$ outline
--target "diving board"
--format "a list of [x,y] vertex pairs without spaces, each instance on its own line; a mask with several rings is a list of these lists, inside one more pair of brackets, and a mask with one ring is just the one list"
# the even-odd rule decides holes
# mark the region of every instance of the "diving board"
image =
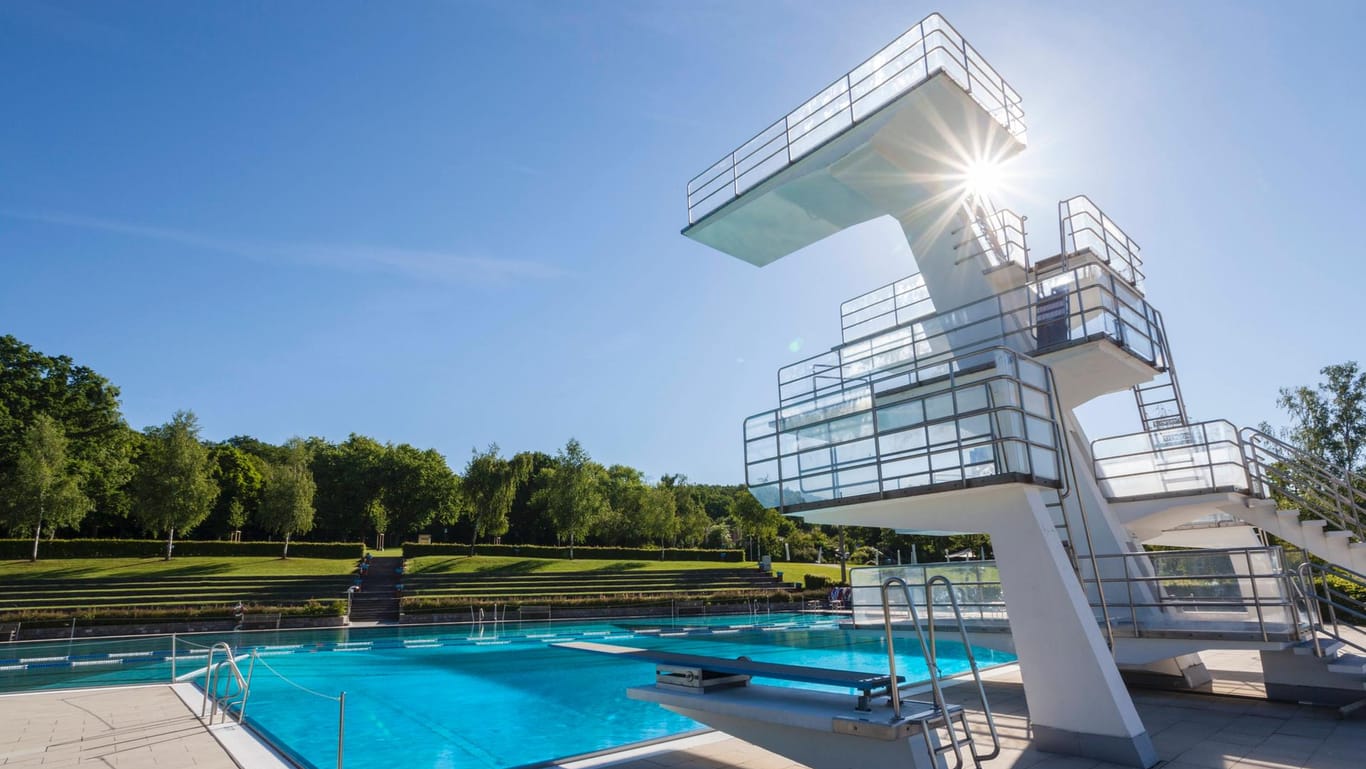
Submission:
[[[624,657],[656,665],[656,683],[626,689],[628,698],[658,704],[666,709],[816,769],[852,769],[880,765],[911,767],[915,769],[947,769],[944,753],[950,748],[940,731],[949,718],[968,735],[965,712],[959,705],[948,705],[944,711],[927,702],[904,701],[900,719],[880,695],[888,695],[894,679],[888,674],[848,671],[696,655],[600,643],[578,641],[552,644],[559,648]],[[851,710],[848,694],[751,683],[751,678],[765,678],[844,688],[859,692]],[[896,685],[905,679],[895,676]]]

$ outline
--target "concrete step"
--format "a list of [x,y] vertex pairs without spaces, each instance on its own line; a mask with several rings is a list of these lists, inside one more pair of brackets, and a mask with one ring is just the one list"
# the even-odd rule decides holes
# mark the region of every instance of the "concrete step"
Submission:
[[[1346,646],[1342,641],[1324,638],[1319,640],[1318,653],[1325,658],[1336,657],[1337,653]],[[1297,655],[1315,655],[1316,651],[1315,646],[1313,641],[1303,641],[1293,646],[1294,653]]]
[[1366,674],[1366,656],[1352,654],[1348,654],[1337,658],[1333,661],[1329,663],[1327,667],[1329,671],[1339,673]]

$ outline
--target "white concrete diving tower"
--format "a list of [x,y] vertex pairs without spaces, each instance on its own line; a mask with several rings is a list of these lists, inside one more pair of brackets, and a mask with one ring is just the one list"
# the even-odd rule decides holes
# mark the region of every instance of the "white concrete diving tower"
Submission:
[[[835,349],[779,371],[779,407],[746,419],[746,483],[761,503],[817,523],[874,526],[907,531],[970,531],[991,534],[1009,611],[1013,648],[1020,661],[1036,747],[1141,767],[1156,764],[1156,753],[1131,701],[1076,571],[1078,554],[1091,557],[1093,574],[1104,572],[1094,555],[1128,553],[1131,538],[1106,513],[1092,476],[1074,471],[1089,445],[1071,410],[1094,397],[1147,383],[1167,369],[1160,315],[1144,301],[1134,253],[1065,242],[1058,257],[1030,265],[1022,217],[993,205],[971,182],[981,167],[999,164],[1026,148],[1019,94],[940,15],[933,14],[798,108],[747,141],[688,183],[687,237],[760,267],[843,230],[885,216],[899,222],[920,273],[847,303],[841,314],[843,341]],[[1075,199],[1060,209],[1060,231],[1101,217]]]

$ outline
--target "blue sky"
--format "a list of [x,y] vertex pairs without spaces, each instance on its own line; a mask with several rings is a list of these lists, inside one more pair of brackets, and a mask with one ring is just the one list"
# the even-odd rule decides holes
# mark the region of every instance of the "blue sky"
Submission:
[[[777,368],[838,341],[838,302],[915,270],[892,227],[875,221],[759,270],[682,238],[685,181],[934,10],[940,10],[1024,96],[1031,147],[1007,169],[1017,196],[999,201],[1028,215],[1035,258],[1056,251],[1056,201],[1087,193],[1143,246],[1149,299],[1165,316],[1188,405],[1194,418],[1278,423],[1277,388],[1315,381],[1322,365],[1365,357],[1361,337],[1366,154],[1362,149],[1365,5],[1228,3],[830,2],[52,3],[12,0],[0,7],[0,332],[91,366],[122,387],[124,412],[136,428],[166,421],[175,409],[194,409],[208,438],[367,435],[441,450],[458,470],[474,445],[551,451],[575,435],[598,460],[710,482],[740,482],[742,418],[775,405]],[[1124,396],[1088,406],[1083,415],[1093,438],[1138,427],[1131,400]]]

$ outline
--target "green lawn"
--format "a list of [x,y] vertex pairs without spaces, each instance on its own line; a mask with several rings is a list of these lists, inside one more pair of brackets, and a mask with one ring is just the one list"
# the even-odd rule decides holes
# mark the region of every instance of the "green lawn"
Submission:
[[12,579],[50,578],[55,579],[90,579],[158,576],[320,576],[349,574],[355,567],[356,561],[352,559],[291,558],[285,561],[277,557],[177,557],[168,562],[158,558],[104,558],[39,560],[36,564],[26,560],[0,561],[0,572]]

